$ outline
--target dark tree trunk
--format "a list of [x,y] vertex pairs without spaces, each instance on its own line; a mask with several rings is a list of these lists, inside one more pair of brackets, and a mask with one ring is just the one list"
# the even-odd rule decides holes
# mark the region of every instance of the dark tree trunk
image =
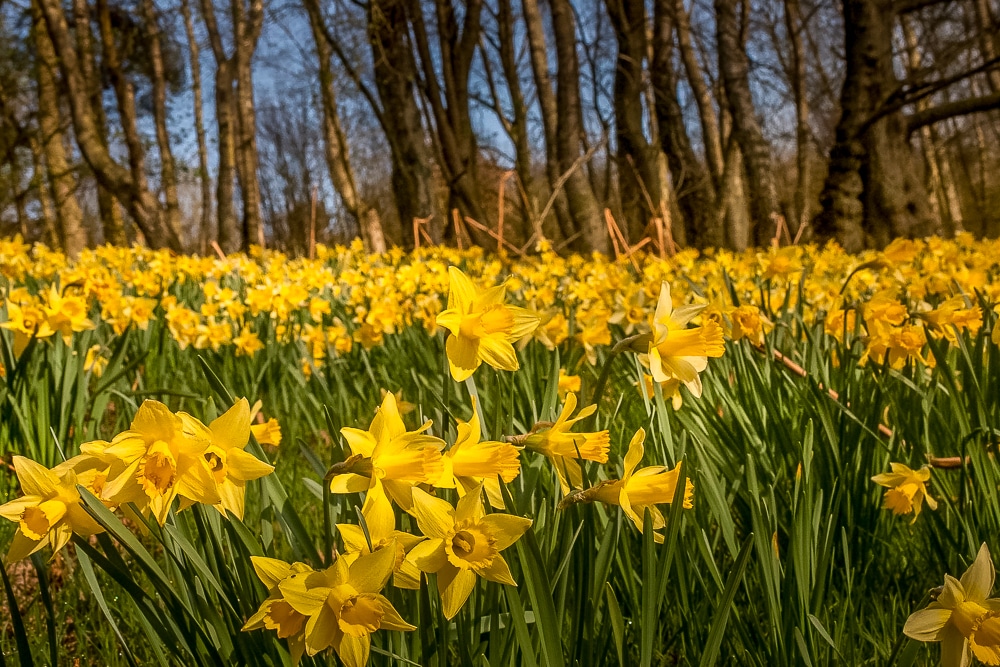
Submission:
[[411,248],[414,244],[413,227],[415,220],[429,220],[430,236],[435,243],[440,242],[444,219],[435,209],[432,182],[432,174],[419,107],[416,96],[416,63],[404,31],[399,28],[407,23],[405,0],[372,0],[368,7],[368,32],[373,55],[375,83],[382,106],[384,127],[392,155],[392,183],[405,245]]
[[[100,140],[107,148],[107,122],[101,85],[93,42],[90,8],[86,0],[73,0],[73,16],[79,63],[81,68],[81,77],[89,96]],[[123,216],[113,195],[97,181],[97,199],[105,243],[117,245],[125,245],[127,241]]]
[[556,102],[558,112],[557,153],[561,171],[566,178],[565,185],[569,209],[576,226],[581,232],[587,249],[607,254],[610,250],[610,238],[596,197],[587,176],[581,152],[584,136],[579,86],[580,82],[575,22],[572,8],[567,0],[551,0],[552,24],[558,64]]
[[[546,159],[546,174],[550,190],[550,197],[554,197],[552,207],[563,237],[570,239],[576,234],[577,228],[570,211],[565,189],[559,182],[562,175],[558,152],[558,109],[549,71],[548,58],[548,49],[540,11],[537,0],[522,0],[522,6],[533,74],[542,120],[545,139]],[[582,242],[571,244],[578,249],[583,246]]]
[[[481,197],[478,170],[478,148],[470,117],[468,84],[473,58],[479,41],[480,27],[481,0],[469,0],[464,9],[464,19],[461,29],[451,0],[435,0],[436,30],[438,37],[438,59],[432,58],[421,2],[411,2],[409,8],[417,50],[423,70],[423,86],[434,120],[440,154],[440,165],[448,187],[448,210],[457,210],[463,218],[467,216],[481,223],[486,223]],[[493,240],[475,229],[468,229],[473,241],[478,245],[486,245]],[[446,225],[446,236],[456,232],[451,225]],[[436,72],[435,63],[440,65],[440,76]]]
[[677,78],[672,63],[673,43],[672,0],[656,0],[654,4],[654,17],[651,71],[655,102],[655,111],[659,129],[661,145],[667,160],[674,186],[678,208],[682,216],[687,244],[700,248],[722,246],[725,240],[720,217],[717,213],[716,194],[711,177],[700,161],[691,143],[677,94]]
[[847,63],[841,98],[841,116],[837,126],[835,143],[831,151],[828,173],[821,198],[822,210],[814,222],[815,232],[820,239],[836,238],[848,251],[857,251],[867,247],[882,247],[895,237],[915,237],[927,235],[934,228],[926,191],[908,137],[907,121],[901,112],[882,113],[882,105],[897,85],[892,58],[893,29],[895,18],[891,0],[843,0]]
[[617,167],[622,211],[632,244],[636,243],[643,235],[652,218],[660,216],[660,185],[657,169],[658,150],[648,142],[644,125],[643,100],[644,96],[643,65],[647,53],[646,14],[643,0],[605,0],[618,45],[613,96],[616,126],[617,152]]
[[733,125],[733,135],[742,151],[748,179],[754,243],[759,246],[769,245],[775,236],[776,226],[780,210],[769,146],[764,137],[756,115],[749,84],[749,62],[742,38],[737,11],[738,0],[715,0],[718,57],[720,73]]

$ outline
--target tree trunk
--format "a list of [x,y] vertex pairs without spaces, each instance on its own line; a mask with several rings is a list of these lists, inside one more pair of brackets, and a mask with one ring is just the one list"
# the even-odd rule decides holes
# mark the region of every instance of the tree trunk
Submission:
[[96,125],[87,87],[83,78],[75,50],[72,45],[68,27],[62,7],[58,0],[38,0],[44,12],[46,24],[58,59],[73,117],[74,133],[80,150],[99,183],[123,203],[149,244],[154,248],[167,247],[178,252],[182,250],[180,240],[164,222],[156,198],[125,169],[115,162],[102,142]]
[[[76,39],[82,78],[89,95],[96,125],[99,131],[99,138],[107,148],[107,122],[103,99],[103,93],[94,50],[90,8],[86,0],[73,0],[73,10]],[[127,239],[123,217],[117,202],[110,192],[98,182],[96,190],[99,210],[105,243],[122,246],[127,243]]]
[[785,0],[785,12],[786,26],[789,38],[791,69],[791,86],[796,112],[796,152],[797,174],[794,208],[794,229],[789,230],[793,236],[809,222],[809,213],[811,138],[809,123],[809,108],[807,92],[806,64],[804,56],[802,33],[804,26],[799,0]]
[[[721,185],[725,166],[719,121],[711,91],[705,80],[704,74],[696,54],[692,41],[689,16],[684,6],[684,0],[672,0],[680,54],[698,111],[709,172],[717,188]],[[664,6],[661,10],[661,15],[666,14]]]
[[368,6],[368,33],[373,56],[375,84],[382,104],[384,125],[393,160],[392,183],[403,236],[408,247],[419,241],[413,238],[413,221],[426,220],[432,241],[439,243],[445,221],[435,209],[432,184],[432,175],[420,110],[417,103],[415,86],[416,64],[404,34],[398,27],[406,24],[407,18],[405,0],[372,0]]
[[743,154],[748,180],[754,243],[759,246],[768,246],[775,236],[776,224],[780,211],[768,143],[763,136],[755,111],[749,84],[749,64],[737,16],[737,0],[714,0],[720,75],[724,85],[726,98],[733,122],[733,134]]
[[[29,143],[32,155],[33,174],[31,179],[30,186],[36,193],[42,217],[42,242],[54,248],[59,246],[59,236],[56,226],[56,216],[51,199],[51,189],[46,185],[44,175],[45,171],[43,150],[37,136],[29,137]],[[22,227],[22,237],[28,241],[27,230]]]
[[613,95],[616,127],[618,176],[622,210],[632,243],[637,242],[643,235],[652,218],[659,216],[661,194],[657,169],[658,150],[647,141],[642,101],[644,96],[643,65],[647,52],[646,15],[643,0],[606,0],[607,9],[618,43]]
[[211,228],[212,210],[211,180],[208,165],[207,143],[203,115],[202,89],[199,46],[198,45],[189,4],[189,0],[181,0],[181,8],[188,44],[194,102],[194,117],[199,159],[199,180],[201,192],[201,211],[199,235],[199,248],[203,255],[207,253],[210,242],[213,237]]
[[831,151],[828,174],[821,199],[823,209],[813,224],[819,238],[835,238],[850,252],[873,246],[882,247],[895,237],[918,237],[928,235],[933,228],[926,192],[915,165],[908,139],[907,123],[901,112],[880,113],[885,99],[898,85],[893,69],[892,36],[895,17],[891,0],[843,0],[847,62],[841,98],[841,117],[837,126],[835,143]]
[[331,63],[331,48],[325,37],[323,18],[318,0],[304,0],[317,50],[319,70],[319,82],[324,118],[323,124],[325,156],[331,180],[345,207],[358,224],[361,237],[370,251],[378,253],[385,252],[387,247],[378,211],[368,205],[359,194],[355,176],[350,160],[347,142],[341,126]]
[[[469,112],[468,80],[480,33],[481,0],[469,0],[465,7],[463,24],[460,30],[452,0],[435,0],[438,59],[431,55],[427,32],[420,2],[411,2],[409,6],[416,46],[423,69],[423,86],[434,120],[441,160],[440,165],[448,187],[448,208],[482,223],[487,223],[482,204],[478,172],[478,147]],[[490,238],[475,229],[469,229],[469,233],[476,244],[484,246],[491,242]],[[436,71],[435,65],[440,65],[440,76]]]
[[215,109],[218,143],[218,167],[216,191],[218,242],[223,251],[227,253],[237,252],[243,248],[245,242],[242,226],[237,222],[234,206],[234,182],[236,167],[236,133],[234,108],[235,104],[233,86],[236,72],[234,58],[227,57],[214,12],[213,0],[201,0],[200,6],[208,34],[211,48],[216,62],[215,89]]
[[261,215],[261,195],[258,168],[259,161],[256,139],[256,118],[253,95],[252,61],[257,45],[263,21],[263,0],[250,0],[249,11],[243,6],[243,0],[231,0],[232,17],[235,28],[234,52],[236,91],[235,107],[236,111],[236,166],[240,184],[243,212],[243,241],[246,247],[255,243],[263,245],[264,239]]
[[111,21],[110,9],[107,0],[97,0],[96,5],[98,23],[102,47],[104,68],[111,82],[115,95],[123,135],[127,150],[132,179],[142,191],[148,190],[145,169],[145,151],[139,134],[137,115],[135,104],[135,90],[124,71],[115,40],[116,36]]
[[145,26],[152,72],[153,112],[155,129],[161,166],[161,187],[164,196],[166,221],[177,236],[183,238],[177,187],[176,170],[167,127],[166,87],[159,20],[152,0],[142,0],[141,6]]
[[86,246],[87,240],[82,221],[82,212],[75,195],[76,185],[72,169],[66,156],[64,146],[63,124],[60,111],[58,89],[55,76],[58,63],[52,42],[46,30],[40,7],[33,2],[33,34],[37,54],[36,73],[38,92],[38,129],[48,177],[49,190],[54,205],[58,240],[68,256],[75,258]]
[[515,47],[515,22],[510,0],[498,0],[497,9],[498,37],[500,61],[507,87],[512,114],[512,118],[508,128],[515,150],[515,171],[521,187],[524,220],[533,221],[539,213],[535,196],[532,156],[529,135],[528,107],[524,97]]
[[610,252],[610,239],[599,205],[586,175],[580,149],[584,136],[579,85],[580,80],[574,15],[568,0],[551,0],[552,25],[555,42],[557,61],[556,103],[558,112],[557,143],[560,170],[566,176],[565,185],[569,209],[576,227],[580,229],[588,250],[606,254]]
[[[528,41],[531,64],[542,120],[545,139],[546,159],[546,173],[550,190],[550,197],[554,196],[553,207],[558,225],[565,239],[573,238],[577,228],[569,209],[568,199],[563,185],[557,188],[562,174],[558,153],[558,111],[548,66],[548,50],[540,11],[536,0],[522,0],[522,7]],[[583,243],[574,243],[573,247],[581,247]]]
[[[1000,38],[997,34],[997,26],[990,7],[989,0],[973,0],[977,26],[980,37],[980,46],[982,53],[982,60],[989,61],[995,59],[1000,48]],[[987,81],[992,93],[1000,92],[1000,71],[994,68],[987,71]]]
[[724,242],[723,229],[717,212],[716,193],[712,178],[701,163],[691,143],[677,92],[678,81],[673,66],[673,0],[654,0],[654,19],[650,70],[655,98],[655,108],[660,140],[671,174],[678,207],[683,218],[684,237],[689,245],[701,248],[722,246]]

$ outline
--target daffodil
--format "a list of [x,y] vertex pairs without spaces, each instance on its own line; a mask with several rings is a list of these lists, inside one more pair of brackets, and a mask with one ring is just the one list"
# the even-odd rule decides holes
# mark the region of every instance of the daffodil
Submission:
[[669,284],[663,281],[653,320],[653,339],[650,343],[648,353],[641,358],[648,366],[654,381],[663,383],[673,378],[682,382],[695,397],[701,397],[702,387],[700,375],[707,367],[709,357],[721,357],[725,352],[722,326],[712,320],[705,320],[701,327],[688,327],[689,323],[705,307],[700,305],[690,305],[674,308],[672,303]]
[[56,332],[49,324],[45,315],[41,308],[32,304],[19,304],[8,299],[7,306],[7,321],[0,323],[0,327],[14,331],[14,350],[15,356],[20,356],[29,343],[33,338],[42,339],[53,336]]
[[474,403],[471,419],[467,422],[458,420],[456,441],[444,454],[442,459],[443,467],[442,475],[433,485],[439,488],[457,488],[461,496],[483,483],[491,505],[498,508],[504,508],[500,490],[498,476],[506,483],[513,481],[520,472],[520,457],[518,449],[510,443],[491,441],[481,441],[481,427],[477,411]]
[[944,584],[936,600],[923,609],[912,614],[906,621],[903,631],[905,635],[917,641],[941,643],[941,666],[946,667],[966,667],[971,664],[971,656],[988,665],[1000,666],[1000,599],[989,598],[995,579],[994,566],[987,546],[983,543],[974,562],[959,580],[946,574]]
[[544,425],[534,433],[529,434],[521,439],[527,448],[542,454],[554,465],[564,494],[582,485],[582,469],[576,459],[607,463],[610,438],[608,431],[580,433],[570,431],[576,423],[592,415],[597,410],[595,405],[588,406],[580,410],[574,418],[570,418],[577,405],[577,396],[568,392],[560,414],[555,423]]
[[380,594],[393,570],[396,552],[395,547],[377,550],[373,553],[359,556],[351,565],[339,557],[332,566],[322,571],[294,573],[280,581],[277,586],[282,598],[292,610],[306,618],[304,633],[305,652],[312,656],[332,646],[345,667],[363,667],[367,662],[370,649],[370,635],[380,629],[408,631],[416,628],[403,620],[388,599]]
[[336,526],[344,542],[345,550],[341,556],[349,564],[354,562],[359,556],[384,549],[393,549],[397,553],[393,566],[393,585],[398,588],[419,589],[420,583],[420,572],[413,563],[405,558],[407,553],[425,538],[407,533],[396,529],[395,515],[388,497],[382,491],[368,492],[362,509],[367,535],[361,526],[343,523]]
[[279,638],[288,640],[289,649],[294,664],[298,664],[305,650],[304,633],[307,617],[297,611],[283,598],[279,588],[280,583],[295,574],[307,574],[315,571],[304,563],[288,563],[276,559],[257,556],[252,556],[251,561],[258,577],[267,589],[269,594],[256,613],[247,620],[242,630],[249,631],[264,628],[275,631]]
[[916,471],[901,463],[890,463],[892,472],[879,474],[872,477],[872,481],[888,489],[884,495],[883,508],[892,510],[895,515],[914,514],[914,522],[919,515],[925,500],[932,510],[937,508],[937,502],[928,494],[926,486],[930,479],[930,468],[926,465]]
[[448,619],[453,618],[471,594],[478,576],[504,584],[516,586],[506,562],[500,552],[518,540],[531,525],[531,520],[513,515],[497,513],[485,515],[482,500],[482,487],[477,487],[459,500],[456,507],[417,488],[413,490],[413,513],[420,529],[428,539],[413,548],[408,557],[421,571],[436,574],[444,616]]
[[84,482],[72,469],[51,470],[25,457],[13,456],[13,465],[24,496],[0,506],[0,516],[19,525],[5,559],[8,563],[21,560],[47,546],[51,546],[53,555],[64,547],[75,534],[85,537],[104,531],[83,507],[77,485]]
[[[665,519],[657,504],[672,504],[681,471],[681,462],[671,470],[664,466],[651,466],[636,470],[644,455],[645,430],[640,427],[631,440],[624,461],[624,473],[621,479],[605,481],[572,497],[566,501],[586,502],[599,501],[611,505],[618,505],[642,533],[644,526],[644,514],[648,510],[651,516],[653,530],[659,530],[666,525]],[[693,507],[693,483],[686,478],[683,506],[686,510]],[[661,533],[654,533],[655,542],[661,543],[665,539]]]
[[229,511],[242,520],[244,510],[245,488],[247,482],[270,474],[275,468],[245,451],[250,435],[250,408],[246,398],[241,398],[225,413],[210,423],[207,427],[194,417],[185,413],[179,414],[190,438],[208,441],[204,455],[214,478],[221,501],[216,507],[221,512]]
[[106,456],[114,457],[124,464],[124,470],[104,486],[104,496],[117,504],[133,501],[141,511],[149,510],[160,524],[164,523],[174,499],[178,497],[214,506],[222,501],[214,474],[205,457],[208,441],[190,436],[185,430],[183,419],[158,401],[146,400],[139,408],[129,430],[123,432],[114,438],[104,452]]
[[453,266],[449,267],[450,285],[448,308],[437,316],[436,323],[451,332],[446,341],[446,350],[453,378],[457,381],[465,381],[484,362],[497,369],[514,371],[520,368],[513,343],[533,332],[540,322],[539,317],[526,309],[505,304],[506,288],[505,284],[483,289],[478,288],[462,271]]
[[[411,506],[410,491],[415,484],[425,483],[430,484],[439,479],[443,470],[441,451],[446,444],[443,440],[425,433],[433,423],[428,421],[415,431],[407,431],[397,407],[395,396],[387,392],[368,430],[346,427],[340,430],[356,459],[343,473],[337,473],[336,466],[330,483],[332,493],[350,493],[383,488],[400,507],[407,510]],[[369,469],[366,475],[353,472],[365,466]]]
[[273,417],[262,423],[253,423],[259,413],[263,403],[259,400],[254,403],[251,409],[250,417],[251,423],[251,433],[260,445],[264,445],[279,446],[282,439],[282,433],[279,421]]

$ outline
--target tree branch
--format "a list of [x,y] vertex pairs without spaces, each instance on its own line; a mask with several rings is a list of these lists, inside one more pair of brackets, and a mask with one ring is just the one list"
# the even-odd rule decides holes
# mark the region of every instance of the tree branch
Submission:
[[1000,92],[988,95],[963,99],[953,102],[943,104],[914,113],[907,118],[907,129],[911,133],[920,128],[951,118],[1000,108]]

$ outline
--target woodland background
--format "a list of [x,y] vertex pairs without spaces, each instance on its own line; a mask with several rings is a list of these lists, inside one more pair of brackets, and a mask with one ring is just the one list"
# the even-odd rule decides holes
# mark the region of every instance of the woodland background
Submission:
[[430,243],[528,250],[543,236],[562,250],[608,252],[646,244],[662,252],[679,247],[743,247],[836,239],[849,250],[881,246],[898,236],[1000,235],[1000,6],[993,0],[390,0],[0,0],[0,233],[44,242],[74,255],[87,245],[137,242],[189,252],[240,251],[255,243],[305,255],[315,242],[345,242],[360,236],[370,250]]

